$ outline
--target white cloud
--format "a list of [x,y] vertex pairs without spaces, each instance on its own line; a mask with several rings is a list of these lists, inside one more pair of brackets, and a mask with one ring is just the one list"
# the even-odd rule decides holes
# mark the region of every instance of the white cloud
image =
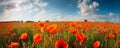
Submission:
[[[10,21],[23,20],[32,20],[32,16],[29,16],[31,14],[32,15],[32,13],[37,12],[41,10],[40,15],[44,15],[46,12],[46,11],[42,9],[47,6],[48,6],[48,3],[46,2],[41,1],[43,0],[39,0],[39,4],[38,2],[39,5],[36,5],[38,6],[40,7],[36,7],[36,6],[35,4],[34,6],[34,2],[27,2],[31,0],[4,0],[3,2],[2,0],[2,4],[0,1],[0,5],[5,6],[10,4],[14,4],[15,6],[15,8],[11,9],[7,10],[9,9],[4,8],[4,13],[1,17],[0,15],[0,21]],[[24,3],[25,3],[24,5],[20,5]],[[38,20],[39,20],[39,19],[38,18]]]
[[47,2],[43,2],[39,0],[34,0],[34,4],[41,7],[45,7],[49,5],[48,4]]
[[27,11],[30,13],[36,12],[40,10],[38,8],[34,8],[34,9]]
[[[89,1],[91,0],[79,0],[78,2],[78,6],[76,6],[80,9],[78,13],[79,15],[75,17],[72,17],[74,21],[75,20],[77,19],[81,20],[85,20],[86,19],[90,21],[106,21],[115,22],[119,22],[120,20],[120,18],[119,20],[120,16],[119,18],[115,13],[111,12],[107,15],[100,15],[95,13],[95,11],[99,11],[98,7],[99,5],[99,3],[94,1],[92,2]],[[87,4],[90,3],[92,4]]]
[[13,4],[18,5],[22,3],[29,1],[27,0],[4,0],[0,2],[0,5],[6,5]]
[[99,5],[100,4],[96,2],[92,2],[94,3],[92,4],[94,8],[97,8]]
[[95,1],[91,3],[93,4],[87,4],[90,3],[90,0],[84,0],[80,1],[80,0],[78,2],[78,6],[76,6],[80,9],[79,14],[82,16],[86,16],[94,14],[94,10],[95,12],[96,10],[99,5],[99,3],[95,2]]
[[[2,14],[4,15],[0,17],[0,21],[11,21],[21,19],[19,18],[23,15],[21,14],[19,14],[15,12],[19,10],[17,9],[12,9],[8,11],[7,10],[3,11],[6,13]],[[13,10],[14,10],[14,11],[13,12]]]
[[[34,2],[27,2],[31,0],[4,0],[0,2],[0,5],[5,6],[6,7],[6,9],[12,9],[16,7],[19,7],[22,8],[22,10],[32,10],[35,7],[35,5],[38,6],[42,8],[48,6],[48,3],[47,2],[43,2],[42,0],[34,0]],[[21,6],[21,4],[26,3],[25,4]],[[13,8],[12,8],[13,7]]]
[[31,3],[29,3],[23,6],[21,6],[22,10],[32,10],[34,7],[35,6]]
[[107,15],[111,16],[115,16],[115,13],[111,12]]

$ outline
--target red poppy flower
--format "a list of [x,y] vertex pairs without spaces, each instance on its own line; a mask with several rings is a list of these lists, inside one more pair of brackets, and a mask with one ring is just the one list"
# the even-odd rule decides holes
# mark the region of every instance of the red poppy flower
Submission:
[[63,29],[61,26],[58,30],[58,31],[62,31]]
[[77,40],[82,41],[86,41],[86,36],[82,33],[76,33],[76,35],[75,35]]
[[42,42],[42,35],[40,34],[35,34],[33,37],[33,41],[36,43],[38,43]]
[[49,31],[52,29],[56,28],[56,25],[50,25],[52,26],[48,26],[47,25],[46,30]]
[[75,26],[75,22],[73,22],[67,25],[72,26],[74,27]]
[[57,25],[55,24],[52,25],[47,27],[46,30],[51,34],[53,34],[57,32],[56,27],[57,29]]
[[102,30],[103,33],[107,33],[109,31],[107,30]]
[[48,32],[51,34],[54,34],[58,31],[56,29],[52,29]]
[[39,26],[43,27],[45,25],[44,22],[40,22],[39,25]]
[[77,45],[77,43],[75,42],[73,44],[75,48]]
[[112,33],[111,33],[107,36],[110,38],[114,38],[116,36]]
[[76,28],[78,31],[81,27],[82,26],[76,26]]
[[101,41],[95,41],[93,44],[93,48],[99,48],[101,43],[99,42]]
[[119,41],[118,39],[117,44],[120,45],[120,40]]
[[11,25],[9,26],[8,27],[9,31],[11,31],[12,33],[13,29]]
[[77,30],[78,29],[71,28],[70,31],[71,33],[76,34]]
[[11,34],[12,37],[16,37],[18,35],[16,34]]
[[22,33],[19,39],[22,40],[26,40],[28,38],[28,34],[26,33]]
[[19,44],[20,43],[15,42],[11,42],[10,46],[9,44],[8,47],[9,48],[18,48]]
[[85,26],[83,29],[83,32],[87,32],[85,31],[90,30],[90,27],[89,26]]
[[9,38],[7,42],[8,42],[9,45],[11,42],[11,40]]
[[68,44],[63,40],[61,39],[57,41],[56,40],[55,47],[56,48],[68,48]]

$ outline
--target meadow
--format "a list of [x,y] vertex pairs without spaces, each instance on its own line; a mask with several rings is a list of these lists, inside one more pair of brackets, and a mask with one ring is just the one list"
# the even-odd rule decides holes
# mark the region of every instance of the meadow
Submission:
[[120,24],[107,23],[103,22],[1,22],[0,25],[0,48],[120,48]]

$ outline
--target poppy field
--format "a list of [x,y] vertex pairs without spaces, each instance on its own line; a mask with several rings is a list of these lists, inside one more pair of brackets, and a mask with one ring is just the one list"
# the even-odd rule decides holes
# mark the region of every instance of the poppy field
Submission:
[[120,24],[109,23],[101,22],[1,22],[0,25],[0,48],[120,48]]

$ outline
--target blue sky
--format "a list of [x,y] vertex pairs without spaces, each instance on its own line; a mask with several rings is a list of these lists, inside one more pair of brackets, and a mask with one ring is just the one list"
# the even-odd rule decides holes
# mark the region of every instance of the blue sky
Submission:
[[39,20],[43,21],[47,20],[54,21],[84,21],[82,20],[86,19],[90,21],[105,21],[116,22],[120,22],[120,5],[119,0],[0,0],[0,21],[18,21],[22,20],[24,21],[28,20],[39,21]]

